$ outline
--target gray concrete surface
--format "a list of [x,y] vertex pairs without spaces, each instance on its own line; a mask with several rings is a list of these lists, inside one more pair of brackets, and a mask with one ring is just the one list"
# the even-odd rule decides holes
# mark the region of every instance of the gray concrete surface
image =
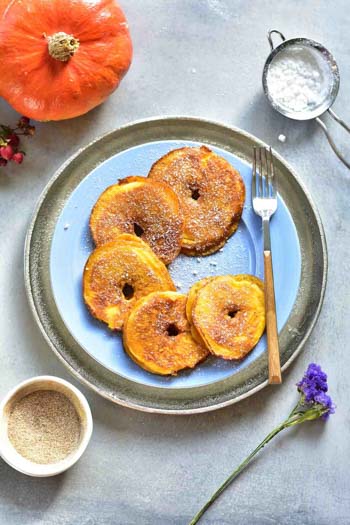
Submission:
[[[36,137],[27,146],[28,155],[23,166],[0,171],[0,344],[1,366],[0,397],[19,381],[37,374],[50,373],[66,378],[76,384],[46,345],[33,320],[27,304],[23,282],[23,245],[26,229],[37,198],[56,168],[78,148],[96,136],[135,119],[167,114],[200,116],[241,127],[272,144],[296,169],[315,199],[324,222],[329,248],[329,279],[325,302],[319,321],[302,354],[284,376],[284,386],[268,388],[235,406],[213,413],[189,417],[172,417],[139,413],[113,405],[82,387],[92,407],[95,425],[92,441],[82,460],[66,474],[50,479],[30,479],[16,472],[0,460],[0,523],[4,525],[94,525],[184,525],[228,473],[288,411],[296,400],[295,384],[310,361],[315,360],[328,372],[331,392],[338,406],[337,412],[327,424],[312,423],[291,431],[271,444],[207,514],[201,522],[213,525],[343,525],[350,524],[350,448],[349,429],[350,367],[348,307],[349,303],[350,173],[335,157],[315,124],[288,121],[271,110],[262,96],[261,70],[269,49],[265,32],[272,26],[281,30],[289,37],[307,36],[323,42],[334,54],[339,64],[342,82],[336,108],[350,122],[350,12],[347,0],[283,0],[126,0],[122,2],[129,19],[135,50],[132,68],[118,90],[103,106],[80,118],[67,122],[38,124]],[[11,123],[18,117],[5,102],[0,102],[0,122]],[[336,137],[350,158],[349,140],[344,132],[335,130]],[[276,139],[281,132],[288,138],[284,145]]]

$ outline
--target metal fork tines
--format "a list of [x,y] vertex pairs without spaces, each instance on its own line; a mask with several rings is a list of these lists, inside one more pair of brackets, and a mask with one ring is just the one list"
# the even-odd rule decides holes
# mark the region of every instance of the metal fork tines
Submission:
[[270,219],[277,209],[277,201],[276,176],[274,167],[272,150],[262,147],[260,148],[254,148],[253,160],[252,183],[252,202],[254,211],[262,218],[264,247],[264,279],[267,342],[268,346],[269,376],[269,384],[278,384],[282,382],[281,375],[279,349],[276,312],[273,273],[270,233]]
[[277,202],[276,179],[273,161],[271,146],[268,151],[267,148],[254,148],[253,168],[252,187],[252,202],[255,213],[262,217],[263,222],[264,242],[264,251],[271,251],[271,247],[269,227],[269,222],[271,217],[275,212],[277,208]]

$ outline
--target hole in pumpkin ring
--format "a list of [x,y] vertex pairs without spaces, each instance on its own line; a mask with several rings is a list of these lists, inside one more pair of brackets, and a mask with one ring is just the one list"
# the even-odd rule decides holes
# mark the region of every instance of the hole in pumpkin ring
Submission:
[[133,286],[127,283],[123,285],[122,292],[126,300],[129,300],[133,298],[134,294],[134,290]]
[[133,227],[135,235],[139,237],[141,237],[143,234],[144,232],[143,228],[139,225],[140,224],[134,223]]
[[191,194],[191,198],[194,200],[198,200],[200,196],[199,190],[196,188],[194,189],[192,189]]
[[234,318],[238,312],[240,310],[236,309],[233,308],[229,310],[227,315],[231,318]]
[[166,333],[167,331],[168,336],[172,337],[177,336],[180,332],[176,325],[173,323],[170,323],[166,329]]

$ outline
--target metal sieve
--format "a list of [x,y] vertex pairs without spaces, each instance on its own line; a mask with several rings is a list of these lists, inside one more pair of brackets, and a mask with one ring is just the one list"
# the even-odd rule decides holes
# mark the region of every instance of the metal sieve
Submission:
[[[348,132],[350,133],[350,128],[331,108],[337,96],[340,82],[339,70],[336,62],[332,54],[322,44],[306,38],[295,38],[286,40],[283,34],[277,30],[270,30],[268,33],[268,40],[271,48],[271,52],[268,57],[264,66],[262,80],[264,92],[273,108],[280,113],[289,118],[302,121],[306,120],[315,119],[325,134],[331,147],[341,162],[350,169],[350,162],[347,162],[336,146],[325,123],[321,120],[320,116],[326,112]],[[328,68],[329,74],[329,83],[327,90],[317,104],[311,107],[307,107],[301,110],[296,110],[283,104],[272,94],[268,84],[268,75],[273,61],[277,55],[282,56],[281,52],[296,46],[299,48],[311,48],[316,54],[319,60]],[[281,38],[282,42],[274,48],[272,34],[277,34]]]

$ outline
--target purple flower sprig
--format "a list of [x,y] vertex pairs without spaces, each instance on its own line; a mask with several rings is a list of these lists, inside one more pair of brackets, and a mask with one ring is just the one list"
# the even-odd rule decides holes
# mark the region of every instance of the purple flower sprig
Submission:
[[308,367],[301,381],[297,385],[298,389],[301,394],[300,400],[293,412],[298,413],[298,409],[300,411],[314,410],[318,410],[323,413],[319,416],[324,420],[328,419],[329,416],[335,412],[335,407],[330,396],[326,393],[328,390],[327,377],[326,373],[322,371],[321,367],[315,363],[311,363]]
[[335,413],[335,406],[327,393],[328,389],[327,376],[318,364],[310,363],[303,377],[297,385],[300,396],[298,402],[287,418],[271,432],[264,439],[256,448],[231,474],[217,490],[189,523],[189,525],[195,525],[207,510],[221,494],[245,468],[259,451],[280,432],[285,429],[304,422],[318,419],[327,420],[331,414]]

